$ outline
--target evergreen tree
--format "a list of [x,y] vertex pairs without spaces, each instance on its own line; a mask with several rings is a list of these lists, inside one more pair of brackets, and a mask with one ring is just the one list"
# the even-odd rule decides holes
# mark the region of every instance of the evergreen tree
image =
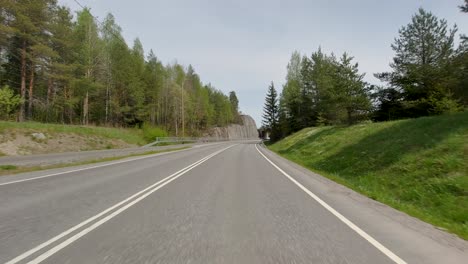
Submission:
[[360,74],[358,68],[358,63],[352,64],[352,58],[346,53],[344,53],[341,58],[339,63],[337,66],[337,73],[336,83],[338,99],[338,105],[347,112],[345,119],[348,124],[352,124],[362,119],[366,118],[367,113],[370,111],[371,106],[368,93],[366,90],[366,85],[363,79],[365,74]]
[[229,99],[231,106],[231,111],[234,116],[234,120],[236,123],[240,123],[241,122],[239,112],[239,101],[235,92],[236,91],[233,91],[229,92]]
[[448,89],[446,84],[447,78],[450,74],[449,65],[455,54],[454,45],[454,37],[457,30],[456,26],[449,29],[447,23],[444,19],[439,19],[433,14],[422,9],[419,9],[418,13],[412,17],[412,22],[400,29],[399,35],[392,47],[396,54],[391,64],[392,72],[379,74],[377,75],[381,80],[389,82],[391,86],[400,88],[403,94],[408,115],[413,117],[431,114],[433,109],[437,107],[438,102],[448,100],[452,100],[451,96],[453,93]]
[[262,123],[264,127],[270,134],[270,139],[273,141],[279,139],[278,122],[279,115],[278,102],[277,93],[274,87],[273,81],[271,82],[265,99],[264,112],[262,116],[264,121]]
[[465,2],[463,5],[459,6],[460,10],[463,12],[468,13],[468,0],[463,1]]

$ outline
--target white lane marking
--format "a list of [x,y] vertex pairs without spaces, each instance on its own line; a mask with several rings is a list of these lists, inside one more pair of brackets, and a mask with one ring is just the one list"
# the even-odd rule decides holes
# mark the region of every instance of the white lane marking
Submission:
[[407,263],[368,234],[333,208],[301,184],[274,163],[269,159],[258,149],[257,145],[255,145],[256,150],[274,167],[295,184],[310,196],[331,213],[353,230],[375,247],[392,260],[398,264],[407,264]]
[[[103,216],[113,210],[125,204],[135,198],[139,196],[143,198],[138,200],[138,202],[148,195],[140,195],[153,188],[157,187],[146,194],[149,194],[151,193],[194,168],[216,155],[236,145],[232,145],[230,146],[215,152],[184,168],[159,181],[137,193],[114,205],[105,210],[98,214],[78,224],[56,236],[41,244],[31,249],[9,261],[4,264],[13,264],[17,263],[44,248],[84,226]],[[72,236],[76,238],[72,241],[69,239],[41,255],[36,259],[32,261],[34,261],[55,249],[54,253],[66,246],[66,245],[58,249],[59,246],[68,241],[67,245],[74,241],[80,237],[96,228],[105,222],[101,220],[99,225],[92,225],[96,227],[90,229],[89,227],[84,230],[89,230],[85,233],[81,232],[74,236]],[[112,215],[114,215],[110,218],[103,218],[108,220],[116,216],[115,211]],[[120,214],[123,210],[119,210],[125,207],[122,207],[118,210]],[[78,237],[75,237],[79,234],[83,234]],[[128,209],[131,205],[124,208]],[[32,263],[40,263],[38,262],[29,262]],[[53,254],[48,254],[48,256],[52,255]],[[135,204],[135,202],[130,204]],[[137,199],[133,200],[136,201]]]
[[1,186],[18,183],[46,178],[55,176],[65,174],[82,171],[87,170],[104,167],[119,164],[138,160],[150,158],[158,156],[170,154],[179,152],[184,151],[190,150],[192,148],[187,148],[189,149],[184,149],[180,150],[170,151],[162,153],[153,154],[148,156],[139,157],[131,159],[114,162],[95,166],[89,167],[73,170],[61,172],[45,175],[36,177],[19,180],[4,183],[0,183],[0,187]]

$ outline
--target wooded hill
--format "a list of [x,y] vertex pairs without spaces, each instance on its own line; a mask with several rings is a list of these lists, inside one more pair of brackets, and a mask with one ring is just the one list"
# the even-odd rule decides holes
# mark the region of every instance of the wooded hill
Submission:
[[223,126],[238,121],[238,101],[235,93],[231,92],[229,97],[209,84],[203,84],[192,66],[185,67],[177,63],[164,65],[151,50],[146,54],[139,39],[135,39],[132,47],[128,46],[122,36],[122,30],[110,13],[101,22],[92,15],[89,8],[84,8],[74,16],[68,7],[58,5],[55,0],[0,0],[0,88],[0,119],[7,120],[51,122],[73,124],[117,126],[132,126],[145,124],[161,127],[175,135],[197,135],[211,126]]
[[[377,73],[373,75],[382,81],[382,85],[372,85],[364,81],[364,73],[360,72],[358,62],[347,53],[337,56],[333,53],[327,53],[319,49],[310,55],[294,52],[287,66],[286,81],[279,95],[272,83],[269,88],[266,96],[263,119],[264,130],[270,131],[271,140],[276,140],[307,127],[327,125],[348,125],[366,121],[383,121],[460,112],[468,108],[468,37],[462,34],[458,38],[456,25],[450,26],[448,22],[423,9],[419,9],[413,16],[408,24],[400,28],[399,33],[391,47],[395,54],[390,66],[390,72]],[[459,7],[461,12],[468,12],[468,0],[464,5]]]

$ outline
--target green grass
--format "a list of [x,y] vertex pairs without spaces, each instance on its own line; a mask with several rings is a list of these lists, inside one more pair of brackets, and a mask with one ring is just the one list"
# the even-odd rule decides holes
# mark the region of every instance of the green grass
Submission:
[[51,169],[69,167],[96,163],[110,161],[118,160],[126,158],[140,156],[156,154],[160,153],[169,152],[186,149],[191,147],[181,147],[179,148],[170,149],[155,151],[149,151],[142,153],[113,157],[104,158],[91,160],[79,162],[68,163],[45,166],[39,166],[25,167],[10,165],[0,165],[0,176],[9,175],[28,172],[44,170]]
[[5,171],[13,170],[17,169],[17,166],[13,165],[0,165],[0,171],[4,170]]
[[270,146],[272,150],[293,161],[372,198],[458,235],[468,240],[468,111],[451,115],[358,125],[347,127],[330,127],[306,128]]
[[85,126],[75,125],[67,125],[55,124],[32,122],[20,122],[22,123],[14,122],[0,121],[0,133],[6,130],[32,130],[36,132],[52,133],[73,133],[81,135],[98,136],[113,139],[120,139],[130,144],[143,145],[148,142],[145,138],[144,134],[141,130],[135,129],[112,128],[106,127]]

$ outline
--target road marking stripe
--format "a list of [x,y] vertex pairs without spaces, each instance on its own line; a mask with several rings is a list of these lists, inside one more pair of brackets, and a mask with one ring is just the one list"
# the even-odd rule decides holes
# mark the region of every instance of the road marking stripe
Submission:
[[[137,193],[114,205],[94,216],[80,223],[56,236],[7,262],[4,264],[14,264],[28,257],[51,244],[88,224],[130,201],[136,197],[141,196],[118,210],[97,222],[93,225],[87,228],[41,255],[29,263],[39,263],[43,260],[77,239],[96,228],[117,215],[155,191],[189,171],[216,155],[236,145],[232,145],[230,146],[215,152],[184,168],[159,181]],[[151,189],[154,189],[148,192],[146,192]],[[95,224],[100,223],[99,226]],[[71,238],[75,238],[72,241]],[[51,254],[52,250],[54,253]],[[104,221],[103,219],[108,219]],[[87,231],[83,233],[86,229]],[[38,262],[36,261],[42,259]],[[141,194],[145,195],[140,196]],[[121,210],[122,208],[126,209]],[[112,215],[112,217],[108,217]],[[47,257],[43,257],[47,255]]]
[[310,196],[331,213],[353,230],[375,247],[392,260],[398,264],[408,264],[395,254],[372,237],[356,225],[341,214],[309,190],[287,173],[279,167],[268,158],[258,149],[257,145],[255,145],[256,150],[274,167],[295,184]]
[[172,151],[162,153],[152,154],[148,156],[139,157],[131,159],[113,162],[100,165],[73,170],[55,173],[36,177],[25,179],[8,182],[4,183],[0,183],[0,187],[1,186],[18,183],[46,178],[60,175],[65,174],[82,171],[87,170],[104,167],[119,164],[138,160],[150,158],[163,155],[170,154],[189,150],[192,148],[187,148],[189,149],[185,149]]

